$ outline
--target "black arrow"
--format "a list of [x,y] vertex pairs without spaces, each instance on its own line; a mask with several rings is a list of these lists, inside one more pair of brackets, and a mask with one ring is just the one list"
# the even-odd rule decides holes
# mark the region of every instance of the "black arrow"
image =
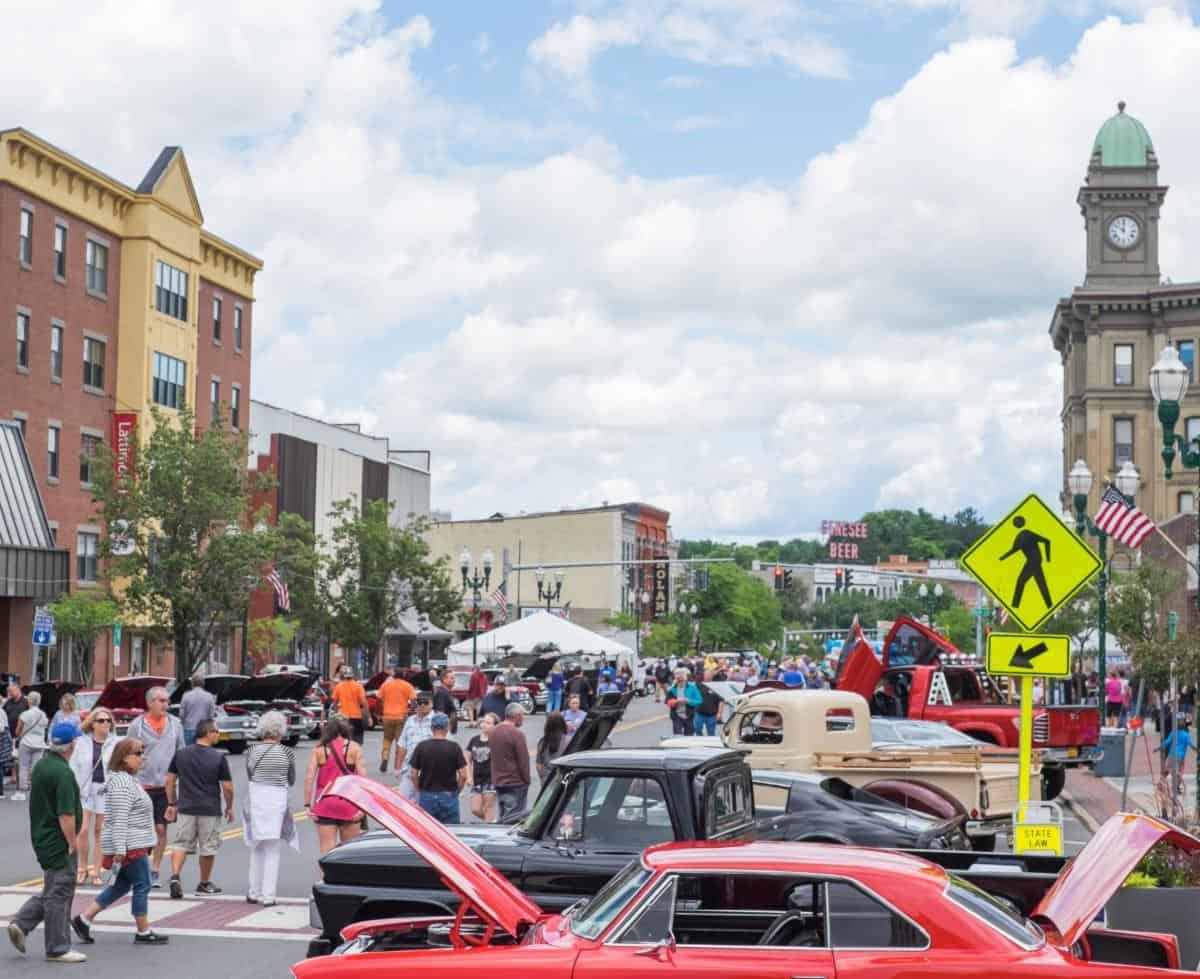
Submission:
[[1032,669],[1034,665],[1033,660],[1049,650],[1045,642],[1040,642],[1026,650],[1019,644],[1010,661],[1010,668]]

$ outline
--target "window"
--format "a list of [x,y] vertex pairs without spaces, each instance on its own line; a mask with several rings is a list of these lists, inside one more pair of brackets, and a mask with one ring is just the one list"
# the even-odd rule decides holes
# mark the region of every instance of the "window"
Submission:
[[213,297],[213,340],[219,342],[221,339],[222,313],[222,301],[220,297]]
[[19,259],[22,265],[30,266],[32,261],[33,211],[22,207],[20,214]]
[[87,289],[91,292],[101,295],[107,295],[108,247],[89,239],[87,243],[86,253],[87,273]]
[[104,387],[104,371],[106,348],[105,342],[91,337],[84,337],[83,344],[83,383],[85,387],[103,391]]
[[707,799],[707,810],[705,814],[706,836],[711,839],[716,839],[732,831],[740,831],[753,821],[752,806],[752,785],[747,773],[717,778],[706,787]]
[[1191,340],[1183,340],[1176,343],[1180,359],[1185,364],[1188,369],[1189,375],[1189,382],[1195,382],[1195,343]]
[[102,440],[94,435],[83,434],[81,438],[80,473],[80,482],[85,485],[90,485],[92,481],[93,465],[93,457]]
[[17,358],[17,368],[23,370],[29,370],[29,335],[30,317],[28,313],[18,312],[16,318]]
[[674,839],[675,835],[661,786],[655,779],[629,776],[587,776],[575,782],[571,793],[560,811],[554,833],[555,840],[603,846],[616,844],[636,849]]
[[1188,490],[1177,494],[1177,512],[1182,514],[1194,512],[1194,494]]
[[781,713],[773,710],[760,710],[744,713],[739,724],[738,740],[744,743],[755,744],[783,744],[783,725]]
[[59,469],[61,434],[61,429],[51,424],[48,428],[48,440],[47,473],[49,478],[55,479],[59,478]]
[[160,312],[186,322],[188,318],[188,274],[160,260],[157,264],[155,307]]
[[1186,439],[1190,446],[1193,441],[1200,440],[1200,417],[1188,417],[1185,423]]
[[56,278],[65,279],[66,273],[67,228],[61,224],[56,224],[54,231],[55,271]]
[[235,350],[241,351],[243,346],[243,309],[239,306],[235,306],[234,311],[234,346]]
[[1044,941],[1044,937],[1037,925],[1027,919],[1010,905],[993,897],[974,885],[958,877],[950,875],[946,894],[949,899],[977,917],[991,928],[1022,947],[1029,949],[1040,947]]
[[174,409],[179,409],[185,406],[186,382],[186,365],[184,361],[156,352],[153,359],[153,380],[152,399],[154,403]]
[[52,381],[62,381],[62,361],[63,327],[59,325],[52,325],[50,339],[50,369]]
[[958,704],[964,702],[978,702],[983,699],[977,676],[972,670],[942,670],[952,704]]
[[94,582],[98,579],[97,550],[99,536],[96,532],[78,531],[76,545],[77,573],[77,580],[85,582]]
[[638,860],[634,860],[600,889],[596,895],[570,916],[569,926],[572,932],[581,937],[589,939],[597,938],[653,876],[652,872],[644,868]]
[[915,924],[893,911],[865,892],[847,882],[829,882],[826,891],[826,912],[830,944],[835,948],[896,948],[919,949],[927,947],[929,939]]
[[210,407],[211,411],[210,420],[214,424],[218,421],[220,412],[220,383],[218,379],[213,379],[210,384]]
[[231,386],[231,412],[230,421],[231,427],[235,430],[240,430],[240,388],[236,385]]
[[20,429],[23,441],[26,437],[27,421],[27,417],[23,415],[18,415],[14,414],[13,420],[16,421]]
[[664,941],[670,941],[673,936],[673,919],[675,908],[677,878],[671,876],[664,885],[657,889],[657,893],[636,915],[635,919],[621,931],[615,940],[617,944],[630,945],[655,945]]
[[1114,453],[1114,468],[1118,469],[1126,462],[1132,462],[1134,454],[1134,423],[1132,418],[1115,418],[1113,423]]
[[1114,349],[1114,385],[1133,385],[1133,344],[1115,344]]

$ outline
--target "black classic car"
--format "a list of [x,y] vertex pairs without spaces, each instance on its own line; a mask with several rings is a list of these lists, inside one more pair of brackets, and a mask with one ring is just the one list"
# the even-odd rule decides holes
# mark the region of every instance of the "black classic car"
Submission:
[[286,715],[288,726],[284,743],[292,747],[304,736],[312,733],[320,724],[320,717],[312,710],[303,706],[301,702],[307,695],[315,680],[314,676],[308,672],[288,671],[241,678],[233,675],[217,675],[206,678],[206,683],[210,681],[222,682],[240,680],[240,684],[231,686],[225,695],[224,706],[228,709],[236,709],[260,715],[269,710],[278,710]]

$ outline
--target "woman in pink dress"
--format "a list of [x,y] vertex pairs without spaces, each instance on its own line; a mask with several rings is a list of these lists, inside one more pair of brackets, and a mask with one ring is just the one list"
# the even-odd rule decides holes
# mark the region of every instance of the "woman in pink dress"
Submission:
[[317,828],[320,854],[324,854],[338,844],[354,838],[362,832],[363,817],[357,808],[348,802],[326,795],[328,787],[340,776],[346,774],[366,774],[361,746],[351,739],[351,726],[342,718],[332,718],[325,723],[318,746],[311,753],[304,783],[305,807]]

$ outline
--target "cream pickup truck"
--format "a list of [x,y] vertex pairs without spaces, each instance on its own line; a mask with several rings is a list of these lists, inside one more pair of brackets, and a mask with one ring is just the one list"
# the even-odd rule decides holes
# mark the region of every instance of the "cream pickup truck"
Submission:
[[[910,807],[944,817],[951,799],[967,817],[967,830],[977,848],[992,849],[997,832],[1006,832],[1017,804],[1019,779],[1015,752],[975,747],[878,751],[873,748],[868,704],[860,695],[849,692],[764,688],[739,697],[716,742],[745,753],[752,768],[811,772],[836,777]],[[1035,757],[1030,780],[1030,800],[1041,799],[1040,765]],[[675,737],[662,741],[667,748],[693,745],[710,739]]]

